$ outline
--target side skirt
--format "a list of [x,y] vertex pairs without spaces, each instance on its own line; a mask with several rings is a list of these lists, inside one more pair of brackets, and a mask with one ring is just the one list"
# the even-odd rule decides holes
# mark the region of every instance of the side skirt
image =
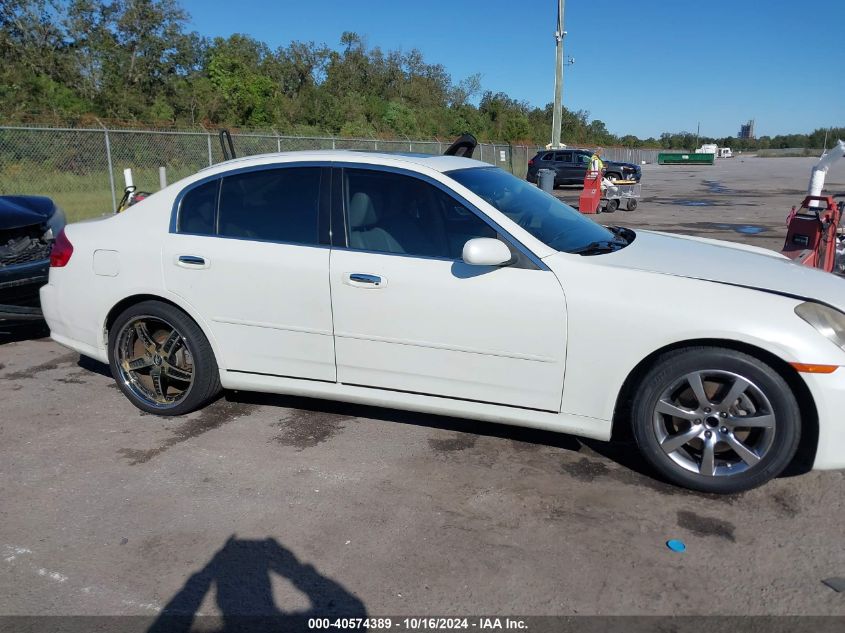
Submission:
[[555,413],[490,404],[463,401],[447,398],[334,383],[246,373],[221,369],[221,385],[227,389],[272,393],[333,400],[352,403],[378,406],[506,424],[576,435],[605,441],[610,439],[612,421],[564,413]]

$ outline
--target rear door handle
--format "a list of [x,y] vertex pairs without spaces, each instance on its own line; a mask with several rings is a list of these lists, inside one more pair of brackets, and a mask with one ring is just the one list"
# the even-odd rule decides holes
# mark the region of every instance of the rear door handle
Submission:
[[208,263],[204,257],[191,255],[179,255],[177,261],[180,266],[188,268],[208,268]]
[[380,276],[372,274],[362,273],[346,273],[344,281],[348,284],[356,287],[371,288],[380,288],[386,286],[386,280]]

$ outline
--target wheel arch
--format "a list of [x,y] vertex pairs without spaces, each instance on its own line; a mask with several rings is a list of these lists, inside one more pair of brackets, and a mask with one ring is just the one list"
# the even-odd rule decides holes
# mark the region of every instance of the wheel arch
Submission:
[[109,332],[117,317],[126,309],[132,306],[145,301],[156,301],[170,305],[185,313],[201,330],[211,345],[217,363],[221,368],[225,366],[218,344],[212,333],[205,322],[191,307],[180,301],[159,294],[145,293],[137,293],[125,297],[113,305],[107,313],[104,321],[102,334],[105,347],[108,351],[108,340]]
[[788,475],[805,473],[812,469],[819,439],[818,415],[814,400],[808,387],[797,371],[788,363],[771,352],[755,345],[728,339],[703,338],[680,341],[665,346],[656,350],[644,358],[629,372],[617,396],[613,414],[612,435],[613,439],[629,439],[631,435],[630,424],[630,409],[634,391],[646,373],[664,353],[689,347],[720,347],[745,353],[762,361],[770,366],[786,381],[796,398],[801,412],[801,439],[795,457],[784,473]]

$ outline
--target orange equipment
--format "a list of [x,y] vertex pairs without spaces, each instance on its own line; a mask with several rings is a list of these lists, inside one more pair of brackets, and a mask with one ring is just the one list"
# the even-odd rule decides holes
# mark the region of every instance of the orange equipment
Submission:
[[601,171],[587,170],[585,175],[583,190],[579,198],[579,211],[584,214],[595,214],[599,212],[602,195],[601,187],[602,179],[602,175]]
[[[829,272],[833,272],[836,261],[837,229],[840,223],[841,211],[834,200],[833,196],[817,196],[807,195],[797,211],[794,207],[787,220],[788,230],[782,253],[797,263]],[[811,201],[824,203],[819,206],[810,206]]]

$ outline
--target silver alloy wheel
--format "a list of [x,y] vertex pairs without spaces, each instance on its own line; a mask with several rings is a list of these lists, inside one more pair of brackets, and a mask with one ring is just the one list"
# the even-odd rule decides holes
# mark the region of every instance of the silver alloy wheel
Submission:
[[669,458],[684,469],[705,476],[725,476],[744,472],[762,460],[772,446],[777,422],[770,401],[759,387],[750,380],[732,372],[717,370],[703,370],[690,373],[680,378],[663,391],[654,408],[653,426],[659,445]]
[[181,333],[171,324],[162,318],[149,315],[141,315],[133,318],[122,327],[115,340],[114,357],[122,381],[136,396],[151,407],[163,409],[171,408],[183,400],[191,390],[194,382],[194,369],[193,358]]

